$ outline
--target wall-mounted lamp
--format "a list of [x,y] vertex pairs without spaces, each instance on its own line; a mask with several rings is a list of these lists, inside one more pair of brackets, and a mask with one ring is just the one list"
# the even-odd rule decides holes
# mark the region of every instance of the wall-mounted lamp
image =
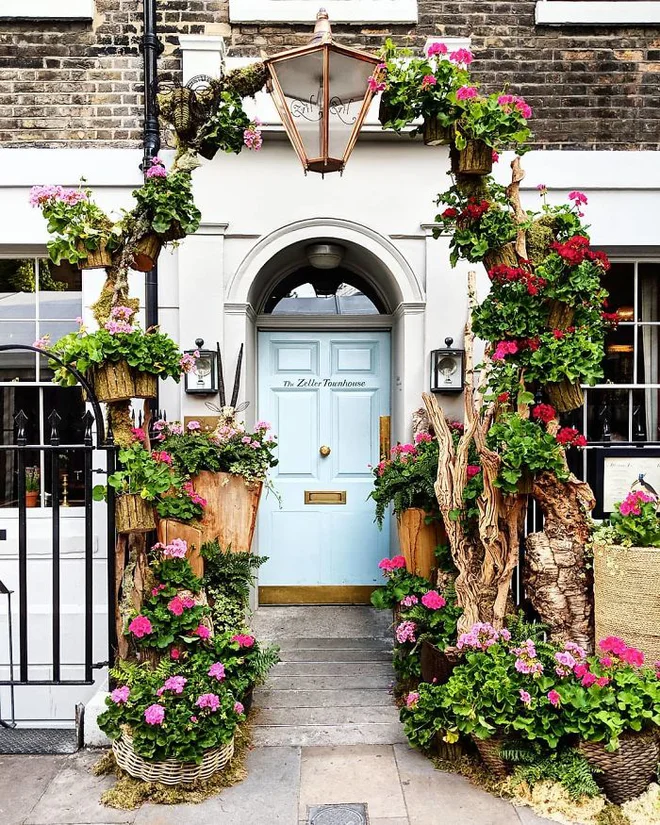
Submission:
[[431,357],[430,388],[432,392],[461,392],[464,385],[464,360],[465,350],[453,348],[453,338],[447,337],[445,341],[446,348],[431,351]]
[[201,394],[210,395],[218,392],[217,373],[217,352],[203,349],[204,340],[200,338],[195,340],[196,349],[185,352],[195,357],[195,370],[185,374],[185,392],[189,394]]

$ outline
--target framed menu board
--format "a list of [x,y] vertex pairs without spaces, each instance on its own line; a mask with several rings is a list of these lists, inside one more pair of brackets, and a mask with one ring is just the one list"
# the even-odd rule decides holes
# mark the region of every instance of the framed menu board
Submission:
[[598,449],[597,482],[595,493],[598,503],[594,516],[607,515],[613,511],[615,503],[622,501],[634,485],[636,489],[654,492],[660,497],[660,450],[656,447],[649,448],[633,447],[615,447]]

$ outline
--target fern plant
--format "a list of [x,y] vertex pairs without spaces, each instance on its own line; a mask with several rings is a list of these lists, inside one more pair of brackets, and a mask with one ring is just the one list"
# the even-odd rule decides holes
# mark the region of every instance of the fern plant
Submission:
[[515,765],[513,780],[518,784],[524,782],[532,786],[541,781],[546,780],[557,782],[562,785],[573,799],[577,800],[583,797],[594,797],[602,793],[594,778],[593,769],[579,752],[572,748],[560,748],[556,750],[549,750],[534,742],[521,740],[503,744],[501,752],[503,759]]

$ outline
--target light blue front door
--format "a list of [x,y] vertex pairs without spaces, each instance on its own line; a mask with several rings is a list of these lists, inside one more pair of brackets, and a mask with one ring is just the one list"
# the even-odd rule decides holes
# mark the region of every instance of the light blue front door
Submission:
[[[259,417],[271,422],[279,443],[277,467],[272,471],[272,481],[281,497],[281,508],[272,494],[261,500],[259,519],[259,553],[270,557],[258,576],[260,586],[380,585],[378,561],[389,552],[389,523],[380,531],[374,521],[374,502],[367,498],[372,488],[372,466],[379,462],[379,417],[390,415],[390,333],[308,332],[263,332],[259,334]],[[333,498],[339,503],[321,503]]]

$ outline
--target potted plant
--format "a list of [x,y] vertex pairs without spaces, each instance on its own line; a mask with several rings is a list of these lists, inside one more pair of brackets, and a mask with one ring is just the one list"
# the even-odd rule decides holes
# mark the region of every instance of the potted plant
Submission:
[[595,620],[597,639],[612,636],[622,637],[636,648],[641,649],[650,663],[660,660],[660,601],[658,597],[660,577],[660,519],[658,515],[658,500],[655,494],[641,488],[631,490],[623,501],[616,503],[609,519],[593,533]]
[[34,186],[30,193],[30,203],[40,209],[48,222],[47,230],[53,237],[47,244],[50,258],[58,266],[63,259],[83,269],[106,268],[112,264],[112,252],[119,247],[121,239],[121,230],[119,226],[115,226],[105,213],[91,199],[91,189],[67,189],[60,186]]
[[26,508],[33,508],[38,506],[38,501],[40,490],[40,471],[38,467],[25,467],[25,504]]
[[[142,331],[134,318],[135,310],[125,306],[114,306],[111,311],[111,319],[99,330],[90,333],[83,327],[66,335],[53,344],[49,349],[67,365],[73,365],[80,372],[91,378],[98,400],[105,402],[128,400],[135,398],[156,398],[156,379],[170,377],[178,382],[182,373],[192,370],[195,362],[192,356],[182,354],[170,337],[156,330]],[[53,362],[54,381],[63,386],[71,386],[77,381],[72,373],[60,364]]]
[[658,727],[660,723],[660,681],[654,669],[644,666],[644,653],[627,645],[620,637],[608,637],[600,641],[598,655],[583,659],[567,671],[556,688],[557,702],[566,732],[580,737],[580,750],[591,766],[597,770],[596,779],[612,802],[620,804],[643,793],[656,776],[659,754]]
[[198,135],[198,152],[202,157],[211,160],[219,150],[229,153],[240,153],[244,147],[257,150],[261,147],[261,137],[256,123],[250,121],[244,110],[241,96],[233,90],[225,89],[219,95],[214,104],[214,109],[202,127]]

